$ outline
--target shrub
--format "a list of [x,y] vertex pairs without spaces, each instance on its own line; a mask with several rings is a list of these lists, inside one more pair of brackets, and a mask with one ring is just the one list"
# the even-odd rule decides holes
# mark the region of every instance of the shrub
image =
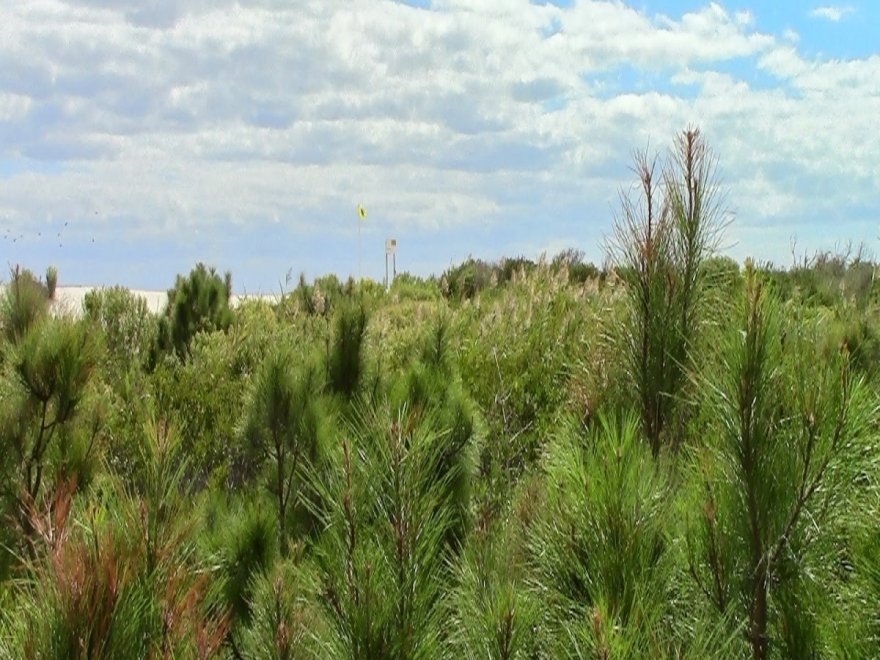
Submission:
[[474,469],[474,415],[471,402],[463,391],[452,357],[449,342],[450,325],[445,317],[438,316],[423,335],[420,358],[412,363],[392,389],[391,399],[395,408],[411,410],[411,423],[423,419],[430,422],[441,436],[443,447],[438,456],[438,462],[434,469],[437,479],[443,483],[442,491],[451,516],[450,530],[444,541],[457,549],[463,542],[469,522],[470,502]]
[[254,585],[259,578],[271,569],[278,555],[276,518],[262,497],[228,499],[224,492],[215,492],[205,513],[205,533],[208,537],[206,553],[210,556],[217,558],[222,576],[223,598],[231,614],[234,634],[251,620]]
[[440,298],[441,294],[438,282],[435,278],[424,279],[405,272],[397,275],[392,284],[390,290],[391,294],[399,301],[434,301]]
[[11,272],[11,282],[5,287],[0,304],[0,316],[5,337],[9,342],[16,342],[22,339],[33,326],[48,313],[50,297],[46,288],[31,271],[17,267]]
[[149,312],[145,299],[132,293],[126,288],[117,286],[112,288],[91,290],[84,296],[83,307],[86,317],[100,328],[104,336],[107,349],[107,355],[118,374],[133,368],[138,369],[146,365],[158,331],[156,318]]
[[159,352],[173,352],[182,359],[188,358],[192,338],[199,332],[225,331],[232,321],[233,315],[229,305],[231,294],[231,275],[227,272],[223,279],[214,270],[199,262],[187,277],[178,276],[175,287],[168,291],[168,301],[158,329],[157,348]]
[[344,437],[331,463],[314,485],[327,507],[321,516],[324,532],[314,549],[312,570],[317,603],[326,626],[322,641],[326,655],[337,657],[437,657],[440,653],[440,625],[442,613],[442,596],[447,579],[445,538],[452,518],[444,497],[443,477],[436,472],[444,442],[429,418],[411,417],[408,409],[393,410],[383,406],[362,410],[350,440]]
[[[702,265],[715,249],[722,224],[713,156],[698,130],[688,129],[677,138],[670,159],[658,176],[656,159],[650,161],[645,154],[637,155],[634,169],[638,177],[639,193],[635,198],[621,193],[622,212],[616,219],[609,254],[625,286],[630,314],[622,331],[622,351],[638,403],[644,432],[655,456],[660,452],[669,423],[673,420],[692,360],[692,348],[699,330],[706,271]],[[681,423],[674,430],[671,440],[676,443],[683,427]]]
[[361,302],[344,306],[337,315],[333,340],[329,350],[327,365],[328,382],[331,391],[348,399],[352,398],[361,382],[364,361],[363,354],[363,344],[368,318],[366,309]]
[[640,436],[638,421],[633,417],[617,419],[600,415],[589,432],[568,426],[551,447],[546,466],[548,497],[531,541],[531,552],[555,652],[571,657],[580,654],[606,658],[626,649],[625,656],[657,657],[664,654],[661,640],[670,641],[662,630],[669,576],[667,531],[670,523],[670,487],[661,467],[656,465]]
[[597,330],[595,302],[584,290],[569,287],[564,276],[544,267],[498,291],[491,301],[466,305],[456,310],[450,334],[457,351],[458,367],[465,390],[482,413],[487,432],[481,433],[480,460],[483,495],[500,503],[523,472],[535,465],[567,399],[571,367],[583,354],[586,344],[581,337]]
[[845,506],[863,458],[875,411],[860,379],[852,375],[847,348],[823,359],[817,352],[816,326],[795,319],[784,327],[777,306],[754,271],[749,268],[738,323],[717,342],[720,364],[716,374],[706,375],[703,390],[710,406],[712,423],[697,459],[698,485],[689,540],[691,573],[708,601],[724,616],[731,609],[742,626],[754,658],[764,658],[779,648],[787,657],[811,656],[820,645],[816,611],[812,606],[816,578],[830,563],[826,557],[811,565],[811,554],[827,540],[825,520]]
[[289,531],[288,522],[291,513],[298,513],[300,518],[304,517],[305,493],[304,475],[322,458],[323,422],[319,399],[322,386],[318,369],[312,366],[296,367],[291,353],[281,348],[269,354],[255,377],[248,400],[242,431],[245,444],[270,468],[269,488],[274,497],[277,508],[278,545],[282,554],[286,554]]
[[485,289],[492,283],[493,275],[493,269],[491,265],[481,260],[471,258],[459,265],[446,271],[441,279],[446,285],[441,287],[447,299],[456,300],[472,299],[481,291]]
[[156,365],[147,382],[149,399],[143,401],[176,425],[182,447],[191,457],[189,476],[200,488],[212,483],[223,484],[228,487],[240,487],[245,473],[254,476],[246,470],[245,452],[235,428],[242,417],[250,373],[239,371],[247,350],[241,350],[236,342],[236,332],[227,333],[200,333],[191,343],[189,360],[182,364],[173,356],[168,356]]
[[45,279],[46,292],[49,299],[54,301],[58,278],[58,271],[53,265],[47,268]]
[[41,538],[27,578],[16,585],[14,606],[2,614],[0,633],[0,655],[7,657],[91,658],[96,657],[219,657],[229,627],[228,615],[218,607],[216,588],[223,585],[209,567],[196,560],[184,502],[187,493],[183,481],[185,463],[175,449],[174,437],[161,424],[147,430],[144,447],[147,478],[138,491],[128,490],[117,481],[108,484],[105,510],[90,504],[78,515],[69,490],[60,490],[46,517],[34,518],[32,525]]
[[506,659],[542,657],[539,637],[535,634],[541,625],[541,602],[527,586],[528,573],[525,558],[516,550],[524,544],[517,537],[525,532],[512,522],[503,528],[501,523],[492,524],[483,519],[471,537],[461,557],[455,565],[448,603],[448,638],[446,656],[471,659],[486,658]]
[[[7,394],[2,401],[0,432],[0,442],[13,465],[13,486],[10,490],[15,501],[20,527],[28,538],[32,530],[28,514],[34,506],[38,506],[45,487],[54,490],[54,478],[61,476],[66,467],[76,440],[72,427],[78,416],[97,361],[96,349],[85,324],[59,319],[49,319],[31,329],[14,351],[12,358],[12,373],[6,375],[13,380],[4,383]],[[93,435],[88,442],[90,448],[94,439]]]
[[594,264],[583,261],[584,257],[583,251],[574,249],[566,249],[554,256],[550,264],[551,269],[555,271],[560,271],[564,269],[568,275],[569,282],[573,284],[583,284],[588,281],[593,280],[599,280],[602,275],[600,271]]
[[309,590],[310,584],[290,561],[275,565],[273,570],[257,575],[253,582],[250,605],[253,615],[247,627],[243,629],[238,642],[241,657],[257,660],[291,660],[308,657],[327,657],[328,648],[320,643],[327,637],[326,623],[322,618],[314,600],[315,592]]

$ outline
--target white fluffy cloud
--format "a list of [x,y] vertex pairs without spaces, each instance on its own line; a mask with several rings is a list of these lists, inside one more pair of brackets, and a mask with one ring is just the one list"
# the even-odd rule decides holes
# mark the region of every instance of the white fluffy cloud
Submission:
[[[202,0],[33,0],[0,5],[0,159],[26,170],[7,174],[0,190],[0,211],[12,225],[68,216],[80,223],[108,223],[130,235],[182,232],[223,223],[257,227],[280,218],[297,231],[340,231],[342,214],[363,200],[393,226],[430,230],[516,218],[519,223],[547,210],[606,205],[624,176],[631,148],[662,144],[688,123],[701,124],[716,149],[739,216],[754,219],[789,218],[809,208],[833,207],[843,196],[880,194],[880,134],[874,129],[880,112],[880,56],[850,61],[805,60],[793,38],[760,33],[750,12],[731,12],[716,2],[679,17],[652,15],[618,2],[577,2],[571,9],[521,0],[435,0],[430,11],[386,0],[260,0],[246,3]],[[730,69],[768,76],[775,84],[758,84]],[[833,20],[833,7],[814,11]]]
[[835,22],[839,22],[845,17],[855,12],[854,8],[850,6],[823,6],[813,9],[810,13],[811,16],[815,18],[819,18]]

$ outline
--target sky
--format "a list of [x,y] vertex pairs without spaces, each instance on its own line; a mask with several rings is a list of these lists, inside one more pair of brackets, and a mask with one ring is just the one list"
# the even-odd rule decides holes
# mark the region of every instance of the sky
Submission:
[[[880,1],[854,0],[841,4],[798,0],[709,2],[678,0],[605,1],[559,0],[0,0],[0,249],[5,269],[19,263],[38,272],[57,265],[60,284],[113,285],[163,290],[200,260],[231,273],[237,293],[276,292],[299,274],[383,277],[385,238],[398,239],[397,269],[423,275],[440,272],[470,256],[488,259],[520,255],[534,259],[573,247],[601,265],[621,194],[631,193],[633,151],[666,152],[678,131],[697,125],[715,153],[728,226],[721,249],[727,255],[791,264],[793,256],[863,244],[876,256],[880,243]],[[364,205],[369,217],[359,225],[357,205]]]

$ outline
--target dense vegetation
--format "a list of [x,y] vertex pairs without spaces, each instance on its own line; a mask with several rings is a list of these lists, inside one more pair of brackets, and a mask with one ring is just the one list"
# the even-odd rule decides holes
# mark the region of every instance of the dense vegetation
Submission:
[[388,291],[371,282],[305,281],[275,304],[251,300],[230,308],[231,280],[202,265],[177,280],[164,315],[152,316],[143,301],[120,287],[92,292],[79,316],[51,313],[54,269],[42,280],[26,270],[13,271],[0,300],[0,543],[0,658],[411,658],[880,657],[880,443],[878,381],[880,301],[873,283],[877,266],[863,255],[817,255],[785,270],[749,262],[742,266],[715,253],[725,220],[711,153],[697,131],[685,131],[662,162],[638,156],[635,187],[624,193],[603,269],[571,250],[544,262],[470,260],[437,278],[399,277]]

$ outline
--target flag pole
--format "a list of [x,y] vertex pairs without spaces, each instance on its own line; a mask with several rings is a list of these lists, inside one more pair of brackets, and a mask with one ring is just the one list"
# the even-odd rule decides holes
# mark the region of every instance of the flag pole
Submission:
[[358,226],[358,280],[362,280],[362,252],[361,248],[362,244],[361,237],[361,224],[366,219],[367,215],[366,209],[364,208],[362,204],[358,204],[357,211],[358,218],[357,222]]

